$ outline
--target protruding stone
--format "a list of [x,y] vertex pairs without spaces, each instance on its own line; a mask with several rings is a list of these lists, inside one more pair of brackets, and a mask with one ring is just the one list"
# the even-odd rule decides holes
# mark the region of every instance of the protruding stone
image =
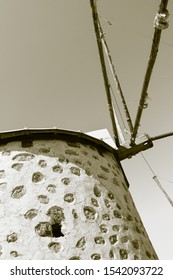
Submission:
[[108,195],[109,199],[113,200],[114,198],[114,197],[113,193],[109,192]]
[[91,255],[91,259],[96,260],[100,260],[101,259],[101,255],[97,253]]
[[96,160],[99,160],[99,157],[94,155],[93,154],[93,158]]
[[109,240],[112,245],[116,243],[117,241],[117,235],[113,234],[115,235],[111,235],[109,238]]
[[55,223],[60,223],[65,219],[64,215],[63,210],[61,207],[57,206],[54,206],[52,207],[48,210],[47,215],[51,218],[51,222],[52,224]]
[[100,167],[105,173],[109,173],[109,169],[106,167],[101,165]]
[[80,161],[78,158],[74,158],[73,160],[72,158],[72,162],[77,165],[80,166],[82,165],[81,159]]
[[17,171],[21,171],[22,167],[23,167],[23,163],[14,163],[12,166],[12,168],[16,170]]
[[65,163],[65,164],[69,163],[69,160],[63,156],[60,156],[58,159],[59,162],[61,163]]
[[112,248],[109,252],[109,255],[110,259],[114,259],[114,250]]
[[6,174],[5,176],[5,170],[0,170],[0,179],[5,178]]
[[132,243],[133,247],[137,250],[139,249],[139,241],[137,240],[133,240]]
[[43,168],[44,168],[48,165],[47,164],[45,160],[40,160],[38,163],[39,166]]
[[52,167],[53,172],[62,173],[63,172],[63,168],[59,165],[56,165]]
[[111,205],[109,200],[108,199],[104,199],[105,206],[108,208],[110,208]]
[[69,185],[70,183],[70,179],[67,177],[63,178],[62,177],[61,182],[65,185]]
[[116,177],[113,177],[112,181],[114,185],[118,185],[117,186],[119,185],[118,181]]
[[35,226],[35,230],[38,235],[42,237],[51,237],[52,235],[52,228],[50,224],[51,223],[45,222],[41,222]]
[[44,177],[42,173],[40,172],[37,172],[33,173],[32,177],[32,181],[35,183],[37,183],[43,180]]
[[11,154],[10,151],[3,151],[2,154],[2,156],[9,156]]
[[47,154],[50,152],[50,148],[46,147],[42,147],[44,148],[40,148],[39,151],[40,153]]
[[88,154],[88,152],[86,151],[82,151],[82,155],[83,153],[86,157]]
[[91,198],[91,203],[94,205],[92,206],[99,207],[98,201],[94,198]]
[[152,257],[151,253],[148,251],[146,251],[146,254],[149,259],[153,258]]
[[61,244],[57,242],[52,242],[48,244],[48,246],[51,251],[51,252],[56,253],[58,253],[59,252],[61,248]]
[[11,251],[10,254],[10,256],[14,257],[18,257],[19,255],[17,251]]
[[71,173],[75,175],[80,176],[80,169],[77,167],[71,167],[70,169]]
[[11,195],[12,198],[18,199],[22,197],[26,192],[26,191],[23,185],[22,186],[18,186],[13,189]]
[[129,229],[129,227],[125,225],[123,228],[124,231],[128,231]]
[[23,161],[28,161],[32,160],[35,156],[33,154],[25,153],[21,153],[16,155],[12,158],[12,160]]
[[72,203],[74,200],[74,194],[70,193],[66,194],[65,193],[64,200],[65,202]]
[[52,184],[51,184],[46,187],[46,188],[48,192],[52,193],[56,193],[56,186]]
[[78,214],[75,209],[72,209],[72,214],[74,219],[77,219],[79,217]]
[[115,217],[116,218],[121,219],[122,217],[122,216],[120,212],[116,210],[114,210],[113,213]]
[[124,236],[122,237],[121,238],[121,242],[123,243],[127,243],[129,239],[128,236]]
[[136,255],[134,255],[134,260],[139,260],[139,257]]
[[17,235],[18,234],[14,232],[10,234],[7,236],[7,242],[10,242],[8,243],[12,242],[16,242],[18,238]]
[[132,221],[133,219],[133,218],[129,213],[126,218],[128,221]]
[[110,220],[110,215],[107,213],[106,213],[102,215],[102,219],[104,220],[108,220],[106,221]]
[[123,260],[124,259],[128,259],[128,254],[127,250],[123,249],[120,249],[119,251],[120,255],[120,259]]
[[105,224],[101,224],[100,227],[100,231],[103,233],[107,233],[108,231],[108,229],[106,225]]
[[24,216],[26,219],[30,219],[31,220],[37,216],[38,212],[38,210],[36,209],[31,209],[27,211]]
[[141,231],[138,226],[135,227],[136,231],[136,232],[141,233]]
[[113,231],[119,231],[120,230],[120,226],[118,225],[113,225],[112,228]]
[[96,216],[96,212],[95,209],[89,206],[85,206],[84,208],[84,212],[85,216],[88,220],[95,220]]
[[121,210],[121,206],[116,202],[116,207],[120,210]]
[[70,155],[78,156],[79,154],[74,150],[66,149],[65,152],[65,154]]
[[105,244],[105,241],[103,237],[99,236],[97,237],[95,237],[94,240],[96,244]]
[[70,260],[80,260],[80,257],[78,256],[72,256],[72,257],[68,259]]
[[100,197],[101,196],[101,192],[97,186],[94,186],[94,187],[93,191],[96,197]]
[[4,191],[7,187],[7,183],[6,182],[2,182],[1,184],[0,182],[0,190]]
[[81,249],[84,250],[85,248],[85,246],[86,242],[85,237],[82,237],[77,241],[76,246],[76,247]]
[[85,168],[85,171],[86,175],[91,176],[92,174],[91,170],[89,169],[91,168]]
[[97,175],[99,179],[104,180],[108,180],[108,177],[104,174],[100,173]]
[[80,143],[76,142],[68,142],[70,141],[66,142],[69,147],[81,148],[80,147]]
[[48,204],[49,202],[49,198],[47,196],[43,195],[39,195],[38,198],[39,202],[43,204]]

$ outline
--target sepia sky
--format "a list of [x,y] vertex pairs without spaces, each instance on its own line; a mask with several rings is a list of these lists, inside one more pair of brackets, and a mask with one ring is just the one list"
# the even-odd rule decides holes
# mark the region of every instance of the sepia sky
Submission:
[[[73,130],[81,130],[85,132],[107,128],[112,135],[111,123],[109,115],[99,59],[89,0],[0,0],[0,131],[24,128],[50,128],[54,127]],[[136,115],[138,105],[154,32],[153,21],[161,0],[98,0],[98,9],[100,18],[111,53],[133,121]],[[153,175],[140,154],[133,158],[122,162],[126,174],[130,184],[130,189],[135,203],[152,242],[160,259],[173,259],[173,209],[152,179]],[[148,107],[144,110],[139,131],[140,134],[146,133],[153,136],[168,132],[173,131],[173,21],[172,13],[173,9],[173,2],[169,1],[168,8],[170,12],[169,29],[163,30],[157,59],[148,91]],[[154,147],[144,153],[146,158],[165,189],[173,200],[173,137],[154,142]]]

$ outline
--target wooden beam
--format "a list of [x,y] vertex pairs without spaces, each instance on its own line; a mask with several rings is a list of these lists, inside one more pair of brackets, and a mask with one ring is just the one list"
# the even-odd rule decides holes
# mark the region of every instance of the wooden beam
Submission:
[[[162,29],[158,27],[155,26],[155,28],[153,40],[150,54],[146,72],[144,79],[141,96],[140,99],[137,113],[133,131],[131,138],[131,145],[132,147],[135,143],[135,140],[137,135],[138,129],[140,125],[140,122],[142,114],[148,94],[147,92],[149,84],[151,77],[152,72],[155,62],[158,52],[159,45],[161,36]],[[162,0],[159,9],[157,16],[158,15],[165,12],[166,14],[167,8],[168,0]]]
[[106,66],[104,56],[103,48],[99,30],[98,20],[98,16],[96,2],[95,0],[90,0],[90,2],[92,10],[93,22],[96,36],[99,54],[102,70],[102,71],[104,82],[107,98],[108,105],[111,121],[113,130],[114,138],[117,148],[120,146],[118,135],[115,119],[113,107],[111,96],[109,80],[108,79]]

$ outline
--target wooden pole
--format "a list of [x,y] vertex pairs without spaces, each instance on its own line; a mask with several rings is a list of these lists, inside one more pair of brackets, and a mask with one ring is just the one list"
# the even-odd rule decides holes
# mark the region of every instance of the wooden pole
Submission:
[[159,140],[167,137],[173,136],[173,132],[169,132],[169,133],[162,134],[154,137],[151,137],[150,140],[153,141]]
[[[132,147],[135,143],[135,141],[137,134],[138,129],[140,125],[140,122],[142,114],[148,93],[147,92],[151,76],[152,72],[154,66],[158,51],[161,35],[162,29],[155,27],[155,30],[153,39],[152,46],[150,54],[146,72],[144,79],[144,81],[141,96],[137,113],[133,131],[131,139],[131,145]],[[167,8],[168,0],[162,0],[159,9],[158,14],[165,12]]]
[[111,56],[108,45],[105,38],[104,33],[101,26],[100,21],[99,22],[99,26],[102,37],[101,37],[106,54],[107,54],[108,60],[113,77],[115,83],[117,88],[117,91],[120,95],[124,109],[126,117],[126,118],[129,128],[131,134],[133,131],[133,126],[131,118],[126,101],[124,97],[120,83],[117,75],[115,69]]
[[97,41],[97,42],[99,53],[100,60],[101,64],[103,77],[104,81],[107,98],[108,106],[113,130],[114,138],[117,148],[120,146],[118,135],[118,133],[116,125],[114,113],[112,101],[111,97],[110,86],[107,74],[106,66],[104,56],[103,48],[100,36],[99,28],[98,23],[98,16],[96,2],[95,0],[90,0],[90,4],[91,4],[94,27]]

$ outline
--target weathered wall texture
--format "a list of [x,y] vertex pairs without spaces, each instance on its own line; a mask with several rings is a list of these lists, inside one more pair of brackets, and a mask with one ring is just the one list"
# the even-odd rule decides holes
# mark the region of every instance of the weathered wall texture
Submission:
[[91,259],[95,260],[104,259],[157,259],[156,255],[134,205],[121,170],[113,155],[108,151],[102,151],[93,146],[57,140],[33,141],[33,146],[28,148],[21,148],[21,142],[12,142],[0,147],[0,259]]

